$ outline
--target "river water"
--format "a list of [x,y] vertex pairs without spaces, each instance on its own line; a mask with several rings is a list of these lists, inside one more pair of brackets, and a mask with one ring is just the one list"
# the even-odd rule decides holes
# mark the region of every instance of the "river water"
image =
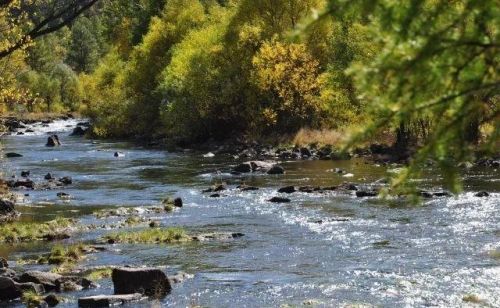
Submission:
[[[174,245],[114,245],[107,251],[93,255],[85,260],[81,266],[111,265],[164,266],[168,275],[183,271],[195,276],[175,286],[172,293],[156,305],[182,307],[259,307],[302,306],[333,307],[354,306],[413,307],[464,307],[472,305],[463,298],[474,294],[485,306],[500,307],[500,271],[498,255],[500,248],[500,172],[492,169],[472,169],[465,177],[465,191],[457,197],[435,198],[417,206],[403,200],[358,199],[353,195],[335,193],[296,193],[288,196],[293,202],[286,204],[276,204],[268,202],[278,188],[287,185],[336,185],[347,180],[330,169],[342,168],[353,174],[352,182],[372,182],[386,175],[391,170],[357,159],[346,161],[294,161],[282,163],[288,172],[281,176],[258,175],[232,176],[228,172],[238,161],[229,156],[218,155],[210,159],[197,152],[177,153],[142,148],[126,142],[97,141],[67,136],[77,121],[57,121],[47,127],[35,126],[35,133],[3,137],[2,144],[5,152],[20,152],[24,157],[3,161],[4,173],[20,175],[21,170],[30,170],[32,179],[40,183],[48,171],[57,177],[72,176],[74,184],[63,190],[28,191],[25,204],[21,208],[23,220],[45,220],[60,216],[78,217],[84,223],[101,223],[91,214],[98,209],[121,206],[139,207],[158,205],[161,199],[169,195],[182,196],[185,206],[177,212],[152,215],[163,226],[182,226],[194,234],[202,232],[242,232],[245,236],[234,240]],[[51,244],[36,243],[13,246],[1,244],[0,255],[14,260],[48,252]],[[74,307],[79,296],[98,294],[112,294],[111,280],[102,280],[99,289],[63,294],[69,300],[61,306]],[[223,198],[211,198],[200,191],[219,181],[226,181],[230,189],[223,192]],[[66,243],[82,241],[91,242],[110,231],[96,230],[75,236]],[[56,148],[44,147],[49,131],[58,131],[63,146]],[[431,172],[419,185],[431,188],[440,182],[439,176]],[[258,191],[240,192],[235,186],[242,183],[258,186]],[[61,200],[55,194],[61,191],[68,193],[73,197],[69,201]],[[475,191],[489,191],[491,196],[484,198],[474,197]],[[117,159],[112,155],[118,150],[126,155]]]

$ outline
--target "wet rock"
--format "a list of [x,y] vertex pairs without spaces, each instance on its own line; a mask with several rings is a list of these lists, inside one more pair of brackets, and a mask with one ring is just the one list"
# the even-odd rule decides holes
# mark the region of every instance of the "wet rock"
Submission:
[[45,180],[55,180],[55,178],[51,173],[47,173],[44,177]]
[[155,268],[115,268],[112,273],[112,279],[114,286],[114,294],[129,294],[138,292],[150,296],[163,296],[171,292],[172,288],[166,274],[162,270]]
[[4,258],[0,258],[0,268],[8,268],[9,266],[7,260]]
[[21,171],[21,177],[22,177],[26,178],[30,176],[30,171],[28,170],[23,170],[25,171]]
[[148,299],[138,292],[133,294],[117,295],[101,295],[79,298],[78,301],[78,306],[82,308],[110,307],[114,306],[123,305],[129,303],[133,303]]
[[67,176],[60,178],[59,181],[60,182],[65,185],[71,185],[73,182],[71,177]]
[[242,191],[254,191],[259,190],[259,188],[254,186],[244,185],[240,185],[236,187]]
[[283,187],[278,190],[279,193],[288,193],[288,194],[296,192],[296,190],[294,186],[285,186],[287,187]]
[[4,155],[8,158],[16,158],[23,157],[23,155],[17,153],[11,152],[7,153]]
[[375,197],[379,194],[375,191],[369,191],[359,190],[361,191],[356,191],[356,195],[358,198],[369,197]]
[[178,207],[179,208],[183,207],[183,200],[179,197],[177,198],[175,198],[173,203],[174,205],[174,207]]
[[57,193],[57,197],[61,198],[62,199],[67,199],[71,198],[71,195],[67,193],[62,192],[58,192],[60,193]]
[[231,233],[220,232],[216,233],[210,233],[202,234],[195,236],[192,237],[193,240],[202,242],[205,241],[211,241],[215,240],[218,241],[230,240],[244,236],[244,234],[242,233]]
[[222,196],[220,194],[216,193],[214,194],[212,194],[208,197],[213,198],[219,198]]
[[53,273],[37,271],[28,271],[21,275],[18,281],[22,283],[30,282],[43,285],[46,291],[51,291],[57,290],[56,281],[64,276]]
[[267,174],[274,175],[280,175],[285,173],[285,169],[281,166],[277,165],[273,165],[267,172]]
[[321,188],[320,187],[306,186],[302,186],[298,189],[300,192],[307,193],[320,192],[321,190]]
[[13,270],[8,268],[3,267],[5,268],[0,268],[0,277],[4,277],[13,278],[17,277],[17,273]]
[[482,191],[477,193],[473,196],[480,197],[488,197],[489,195],[489,193],[485,191]]
[[80,126],[88,128],[91,126],[90,122],[79,122],[78,121],[77,126]]
[[308,158],[312,156],[312,155],[311,151],[307,148],[306,147],[302,147],[300,150],[300,153],[303,158]]
[[193,278],[194,276],[190,274],[188,274],[184,272],[179,272],[172,276],[168,277],[171,285],[174,284],[176,284],[183,283],[185,280]]
[[342,189],[352,191],[357,191],[358,189],[358,188],[355,184],[349,183],[343,183],[341,186]]
[[8,181],[7,184],[10,189],[11,188],[21,188],[34,189],[35,185],[35,184],[32,180],[26,179],[22,180],[14,181],[16,180]]
[[76,126],[78,127],[75,127],[70,135],[71,136],[84,136],[86,134],[87,130],[80,126]]
[[47,140],[46,146],[49,147],[53,147],[60,146],[61,144],[57,134],[56,136],[55,134],[50,136],[49,136]]
[[287,198],[279,197],[274,197],[270,199],[267,201],[274,203],[287,203],[291,202],[291,200]]
[[151,221],[149,224],[149,227],[152,228],[156,228],[160,226],[160,225],[159,223],[155,221]]
[[252,167],[250,163],[251,162],[246,162],[248,163],[243,163],[237,166],[232,170],[239,173],[247,173],[252,172]]
[[88,289],[97,288],[96,284],[89,280],[88,279],[76,276],[64,276],[55,280],[55,286],[57,291],[60,292],[64,292],[79,291],[84,289]]
[[419,190],[418,195],[424,198],[432,198],[433,196],[434,195],[430,192],[426,191],[420,191]]
[[449,197],[452,195],[448,192],[444,191],[440,192],[435,192],[434,191],[433,196],[438,197]]
[[26,129],[26,131],[24,132],[28,133],[32,133],[36,132],[32,129]]
[[118,158],[121,157],[125,157],[125,153],[121,152],[115,152],[114,155],[114,157]]
[[322,187],[322,190],[325,191],[334,191],[338,189],[338,187],[336,186],[330,186],[326,187]]
[[21,297],[23,292],[27,292],[28,291],[33,292],[37,294],[42,294],[45,292],[44,287],[40,284],[30,282],[24,283],[19,283],[10,278],[6,277],[0,277],[0,301],[4,301],[13,300]]
[[50,307],[54,307],[58,305],[61,301],[59,297],[58,297],[54,294],[48,294],[44,299],[44,300],[47,304]]

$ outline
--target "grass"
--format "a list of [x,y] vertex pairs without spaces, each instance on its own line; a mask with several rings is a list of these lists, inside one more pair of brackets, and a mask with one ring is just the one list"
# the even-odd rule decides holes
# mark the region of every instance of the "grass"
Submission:
[[53,240],[67,236],[67,233],[70,228],[75,225],[75,220],[64,218],[56,218],[55,220],[44,222],[14,222],[0,225],[0,243],[12,243],[27,242],[41,240]]
[[311,144],[334,145],[338,145],[345,141],[344,140],[345,133],[335,130],[330,130],[326,129],[318,130],[304,128],[299,130],[292,140],[293,144],[304,146]]
[[118,243],[132,243],[130,244],[139,243],[149,244],[164,243],[176,243],[190,241],[191,239],[186,233],[184,229],[176,227],[171,227],[169,228],[155,228],[132,232],[124,232],[114,233],[110,234],[105,237],[108,241],[111,240]]
[[106,278],[110,278],[112,274],[113,269],[111,268],[99,268],[101,269],[97,269],[90,271],[87,275],[86,273],[85,278],[90,279],[88,280],[94,281],[101,280]]
[[39,295],[35,292],[31,291],[27,291],[22,294],[21,300],[26,306],[30,308],[35,307],[39,307],[44,300],[43,296]]

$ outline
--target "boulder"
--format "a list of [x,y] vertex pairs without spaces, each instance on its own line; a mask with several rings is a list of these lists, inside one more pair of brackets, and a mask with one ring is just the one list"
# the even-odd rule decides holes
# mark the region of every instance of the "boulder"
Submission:
[[30,171],[28,170],[25,170],[21,171],[21,177],[25,177],[26,178],[30,176]]
[[34,189],[35,185],[35,184],[32,180],[26,179],[22,180],[14,181],[11,181],[8,183],[9,187],[14,188],[18,188],[22,187],[30,189]]
[[183,200],[179,197],[177,198],[175,198],[174,201],[174,206],[179,208],[183,207]]
[[23,155],[17,153],[11,152],[7,153],[4,155],[8,158],[16,158],[23,157]]
[[12,278],[14,279],[17,275],[17,274],[14,270],[4,267],[5,268],[0,268],[0,277],[5,277]]
[[278,190],[279,193],[288,193],[288,194],[296,192],[296,190],[294,186],[285,186],[287,187],[283,187]]
[[47,291],[52,291],[57,290],[57,280],[63,278],[63,276],[55,273],[36,271],[28,271],[21,275],[18,282],[25,283],[30,282],[43,285]]
[[84,136],[86,134],[87,130],[87,129],[82,128],[81,126],[76,126],[78,127],[75,127],[70,135],[71,136]]
[[45,180],[54,180],[55,178],[51,173],[47,173],[44,177]]
[[49,136],[47,140],[46,146],[49,147],[53,147],[60,146],[61,144],[57,134],[56,136],[55,134],[50,136]]
[[303,158],[308,158],[312,156],[312,155],[311,151],[307,148],[306,147],[302,147],[300,150],[300,153]]
[[22,296],[22,293],[26,291],[30,291],[37,294],[41,294],[45,291],[42,285],[34,283],[19,283],[8,277],[4,277],[0,276],[0,301],[7,301],[16,299]]
[[9,266],[7,260],[4,258],[0,258],[0,269],[4,268],[8,268]]
[[59,297],[58,297],[54,294],[48,294],[44,299],[44,300],[47,304],[50,307],[54,307],[58,305],[61,301]]
[[267,201],[274,203],[287,203],[291,202],[291,200],[287,198],[279,197],[274,197],[270,199]]
[[147,299],[142,294],[138,293],[133,294],[119,295],[101,295],[79,298],[78,301],[78,306],[84,308],[109,307],[126,304],[141,301]]
[[242,173],[256,172],[258,171],[263,172],[267,172],[276,165],[270,162],[258,161],[251,161],[249,162],[241,163],[240,165],[236,166],[233,170],[233,172]]
[[163,296],[171,292],[172,288],[166,274],[162,270],[155,268],[115,268],[112,273],[112,279],[114,286],[114,294],[130,294],[138,292],[150,296],[154,296],[158,297]]
[[240,173],[247,173],[252,172],[252,167],[250,163],[251,162],[248,162],[240,164],[233,169],[233,171]]
[[281,166],[277,165],[275,165],[272,167],[267,172],[268,174],[273,175],[280,175],[285,173],[285,169]]

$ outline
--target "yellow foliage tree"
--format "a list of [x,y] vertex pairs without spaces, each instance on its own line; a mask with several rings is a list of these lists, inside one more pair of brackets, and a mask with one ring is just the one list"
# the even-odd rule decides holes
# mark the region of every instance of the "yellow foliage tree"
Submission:
[[314,126],[314,119],[311,115],[320,113],[322,107],[319,98],[321,87],[321,81],[319,69],[319,62],[311,56],[304,44],[273,42],[264,43],[253,59],[253,81],[268,101],[264,103],[263,114],[269,125],[276,125],[278,129],[295,130],[305,126]]

